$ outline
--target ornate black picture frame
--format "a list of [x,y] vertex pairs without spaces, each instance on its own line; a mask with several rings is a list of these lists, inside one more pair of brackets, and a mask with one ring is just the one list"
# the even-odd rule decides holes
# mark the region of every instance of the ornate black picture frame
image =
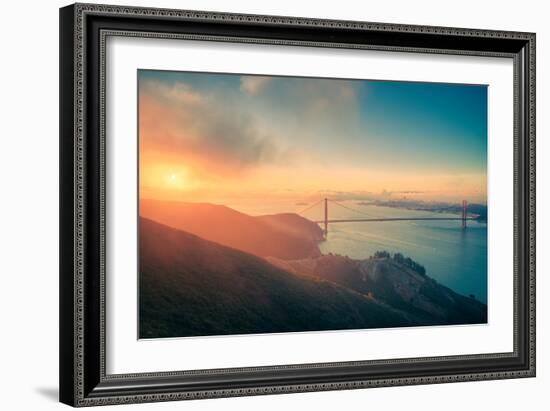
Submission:
[[[531,33],[327,20],[83,4],[76,4],[60,9],[60,364],[60,401],[75,406],[84,406],[344,389],[527,377],[535,377],[535,34]],[[106,345],[105,264],[105,131],[105,41],[108,36],[126,36],[302,46],[512,58],[514,67],[514,352],[443,357],[378,360],[312,364],[206,370],[174,370],[169,372],[110,375],[105,372]]]

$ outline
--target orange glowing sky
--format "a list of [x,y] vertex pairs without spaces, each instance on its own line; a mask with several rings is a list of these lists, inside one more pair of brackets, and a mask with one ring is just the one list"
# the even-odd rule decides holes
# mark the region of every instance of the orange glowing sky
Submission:
[[407,90],[407,83],[288,78],[151,71],[139,71],[140,198],[171,199],[186,201],[224,202],[242,198],[263,200],[270,197],[313,199],[321,193],[332,192],[344,193],[352,198],[365,199],[388,196],[453,202],[465,198],[472,202],[486,202],[487,172],[486,88],[481,86],[415,85]]

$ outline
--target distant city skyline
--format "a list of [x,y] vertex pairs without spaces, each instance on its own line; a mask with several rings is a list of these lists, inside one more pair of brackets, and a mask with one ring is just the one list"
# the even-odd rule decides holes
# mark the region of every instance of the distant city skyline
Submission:
[[334,192],[356,199],[377,197],[443,201],[458,201],[464,198],[472,202],[487,203],[487,86],[473,85],[363,80],[329,79],[139,70],[140,194],[142,198],[179,199],[186,201],[214,201],[223,203],[224,199],[280,197],[307,198]]

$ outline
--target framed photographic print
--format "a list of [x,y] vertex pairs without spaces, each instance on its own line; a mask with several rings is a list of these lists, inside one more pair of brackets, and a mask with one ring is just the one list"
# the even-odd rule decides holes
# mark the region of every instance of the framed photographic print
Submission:
[[535,376],[535,34],[527,33],[81,4],[60,9],[60,236],[60,401],[80,406],[527,377]]

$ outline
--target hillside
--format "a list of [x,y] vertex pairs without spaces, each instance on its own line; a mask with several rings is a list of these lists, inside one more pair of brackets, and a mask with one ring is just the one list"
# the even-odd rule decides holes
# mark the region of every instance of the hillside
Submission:
[[155,222],[144,218],[140,218],[140,305],[140,338],[147,338],[302,331],[390,327],[412,325],[411,318],[406,314],[372,298],[329,281],[310,276],[293,274],[272,265],[258,257],[202,239],[196,236]]
[[244,214],[224,206],[204,203],[193,203],[147,200],[141,200],[140,205],[140,216],[187,232],[208,240],[256,255],[264,257],[271,256],[284,259],[295,259],[320,256],[318,242],[322,240],[322,231],[318,225],[306,219],[295,214],[283,214],[255,217]]
[[377,300],[383,302],[396,309],[404,311],[417,318],[418,325],[443,324],[464,324],[485,323],[487,319],[487,306],[475,299],[463,296],[438,283],[420,270],[416,270],[388,256],[377,258],[373,257],[363,260],[355,260],[337,255],[326,255],[315,258],[289,261],[285,261],[269,258],[271,263],[296,274],[314,275],[344,286],[357,292],[372,296]]

